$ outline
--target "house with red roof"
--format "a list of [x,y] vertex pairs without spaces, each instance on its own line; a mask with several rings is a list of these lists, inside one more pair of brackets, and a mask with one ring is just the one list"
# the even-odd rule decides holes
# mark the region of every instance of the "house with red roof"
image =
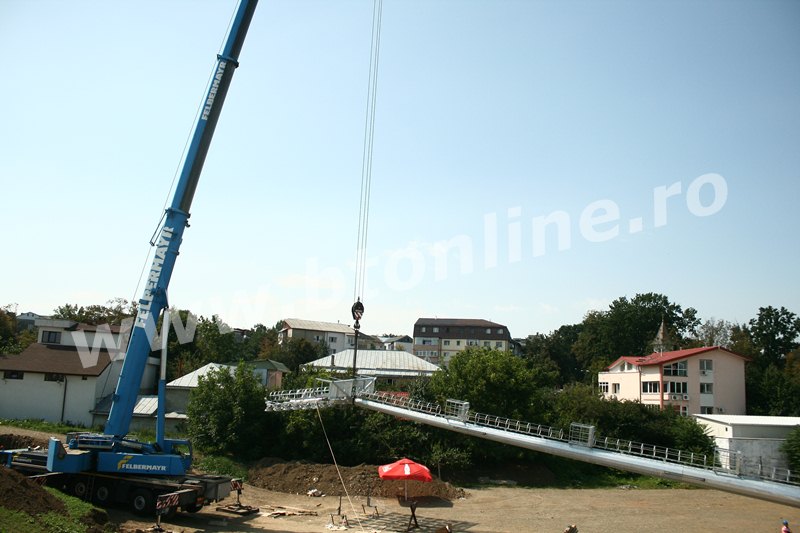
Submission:
[[719,414],[746,415],[745,386],[745,364],[749,358],[718,346],[669,351],[655,352],[645,356],[621,356],[598,375],[598,384],[604,398],[633,401],[638,401],[643,404],[657,406],[661,409],[673,409],[685,416],[692,414]]

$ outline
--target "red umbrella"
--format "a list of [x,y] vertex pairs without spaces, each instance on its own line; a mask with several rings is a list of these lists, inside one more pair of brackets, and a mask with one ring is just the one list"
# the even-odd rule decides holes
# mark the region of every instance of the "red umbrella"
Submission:
[[428,468],[407,458],[403,458],[395,462],[377,467],[380,479],[399,480],[404,480],[405,497],[407,500],[407,480],[416,480],[426,482],[432,481],[432,477]]

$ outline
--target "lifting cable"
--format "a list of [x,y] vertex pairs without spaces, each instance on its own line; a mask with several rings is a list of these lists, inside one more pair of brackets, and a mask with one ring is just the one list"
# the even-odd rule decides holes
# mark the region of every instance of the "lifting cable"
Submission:
[[[361,187],[359,213],[357,246],[356,251],[354,293],[353,298],[357,305],[364,293],[366,278],[366,255],[369,218],[370,195],[372,171],[374,133],[377,92],[377,82],[380,46],[380,36],[382,16],[382,0],[374,0],[370,57],[370,64],[367,95],[367,107],[366,111],[362,163]],[[361,310],[363,314],[363,305]]]
[[329,439],[320,413],[319,404],[316,405],[316,410],[321,427],[337,473],[337,475],[342,486],[346,497],[352,511],[352,515],[358,523],[360,529],[363,531],[364,529],[363,525],[356,510],[343,479]]
[[[366,259],[372,167],[376,101],[382,15],[382,0],[374,0],[373,10],[369,73],[367,95],[367,102],[363,148],[357,246],[356,247],[354,291],[354,303],[351,310],[354,321],[355,339],[353,362],[353,387],[351,393],[354,402],[356,387],[356,356],[358,348],[358,337],[360,326],[359,322],[365,309],[360,298],[364,294],[366,277]],[[341,474],[333,450],[324,427],[318,405],[317,412],[330,453],[346,496],[352,509],[353,505]],[[359,519],[359,526],[364,530]],[[354,511],[353,516],[359,516]]]
[[[210,73],[205,88],[203,95],[199,101],[194,118],[188,131],[183,149],[174,172],[173,177],[166,195],[159,220],[149,241],[150,247],[145,255],[139,277],[131,299],[132,306],[138,302],[139,291],[148,266],[152,263],[151,255],[163,222],[166,217],[166,212],[173,194],[175,186],[183,166],[196,125],[201,112],[205,105],[205,97],[207,90],[210,86],[215,75],[214,69],[209,69]],[[228,27],[222,37],[218,50],[218,55],[222,53],[226,39],[234,22],[236,13],[236,8],[235,6],[229,19]]]

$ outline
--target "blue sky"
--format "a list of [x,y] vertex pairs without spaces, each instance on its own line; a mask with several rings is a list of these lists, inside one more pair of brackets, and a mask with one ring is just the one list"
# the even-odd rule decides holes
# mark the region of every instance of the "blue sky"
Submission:
[[[375,130],[364,332],[410,334],[417,317],[485,318],[507,325],[515,338],[579,322],[588,310],[605,308],[615,298],[656,291],[708,318],[745,322],[763,305],[783,306],[800,313],[800,285],[797,280],[800,167],[800,4],[791,1],[643,2],[385,0]],[[0,283],[0,304],[17,303],[19,311],[47,313],[63,303],[95,304],[117,297],[138,300],[137,282],[207,83],[236,1],[51,2],[6,0],[0,4],[0,43],[7,59],[0,138],[0,218],[6,231]],[[371,31],[372,1],[260,1],[202,175],[170,289],[171,304],[205,316],[216,313],[235,328],[292,317],[350,323]]]

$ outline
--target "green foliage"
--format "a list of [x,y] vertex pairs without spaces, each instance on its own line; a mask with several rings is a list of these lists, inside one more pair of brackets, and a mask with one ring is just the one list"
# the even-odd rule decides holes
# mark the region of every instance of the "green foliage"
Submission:
[[760,367],[765,368],[770,365],[775,365],[780,369],[784,368],[786,355],[800,346],[797,341],[800,334],[800,319],[793,313],[783,307],[779,309],[769,306],[759,308],[758,316],[749,321],[750,336],[758,355],[755,359],[755,363]]
[[12,305],[8,305],[0,308],[0,353],[4,353],[4,346],[15,338],[17,326],[16,319],[16,314],[11,309]]
[[442,402],[449,397],[468,401],[474,411],[492,414],[502,413],[506,417],[524,419],[531,411],[531,400],[541,386],[552,386],[551,377],[545,372],[536,371],[524,360],[506,351],[470,348],[453,357],[448,367],[434,374],[431,379],[430,385],[431,393]]
[[695,338],[696,342],[694,347],[719,346],[729,348],[732,342],[732,334],[733,324],[724,320],[717,320],[712,317],[705,321],[697,328],[697,332]]
[[214,455],[206,455],[201,457],[195,458],[193,466],[201,472],[229,476],[235,478],[239,478],[246,481],[248,472],[247,467],[243,464],[229,457]]
[[583,370],[587,370],[585,378],[588,381],[616,358],[623,355],[644,355],[651,352],[651,344],[663,319],[669,335],[677,344],[683,344],[695,331],[700,322],[695,309],[691,308],[683,309],[680,305],[670,302],[666,296],[654,293],[638,294],[629,300],[625,296],[614,300],[607,311],[592,311],[587,314],[583,323],[583,327],[573,348],[577,361]]
[[210,319],[200,316],[197,323],[197,330],[194,345],[198,355],[198,359],[202,362],[201,366],[209,362],[224,363],[229,363],[241,360],[238,346],[232,329],[215,314]]
[[136,312],[136,305],[122,298],[114,298],[106,302],[106,305],[92,305],[85,307],[67,303],[67,304],[57,307],[53,312],[53,318],[71,320],[86,324],[101,325],[99,324],[121,325],[123,320],[134,316]]
[[525,357],[532,359],[546,359],[551,361],[557,366],[558,372],[557,382],[560,386],[582,379],[583,373],[579,366],[572,348],[583,328],[581,324],[563,326],[548,335],[536,334],[528,337],[525,344]]
[[464,449],[453,446],[449,446],[441,440],[433,443],[430,452],[427,457],[426,463],[437,467],[437,476],[441,479],[441,471],[442,467],[455,470],[464,470],[469,468],[472,463],[471,458],[467,451]]
[[326,344],[322,343],[311,342],[302,338],[290,338],[269,353],[269,358],[284,364],[293,372],[297,371],[301,365],[328,355],[328,349]]
[[[47,422],[40,419],[0,419],[0,425],[8,426],[56,434],[65,434],[69,432],[86,431],[91,429],[81,425],[75,425],[67,423],[64,424]],[[99,428],[92,428],[95,430],[99,430]]]
[[752,363],[747,366],[746,371],[747,406],[748,414],[768,416],[800,416],[800,381],[793,376],[790,371],[779,369],[777,365],[771,364],[765,368]]
[[265,438],[264,426],[265,422],[264,408],[265,390],[253,374],[253,368],[245,363],[240,363],[232,374],[228,368],[220,368],[201,377],[197,388],[191,392],[187,409],[188,419],[188,432],[195,445],[200,449],[213,454],[230,453],[243,458],[255,458],[260,450],[260,441]]
[[786,440],[781,447],[781,451],[786,454],[788,461],[790,470],[796,472],[800,471],[800,426],[796,426],[789,434]]
[[578,422],[595,426],[598,435],[662,446],[700,453],[711,454],[714,447],[712,439],[706,435],[704,429],[692,418],[684,417],[670,410],[660,410],[649,407],[637,402],[610,400],[603,400],[587,385],[575,384],[559,392],[555,398],[554,411],[558,414],[554,426],[567,429],[570,423]]

